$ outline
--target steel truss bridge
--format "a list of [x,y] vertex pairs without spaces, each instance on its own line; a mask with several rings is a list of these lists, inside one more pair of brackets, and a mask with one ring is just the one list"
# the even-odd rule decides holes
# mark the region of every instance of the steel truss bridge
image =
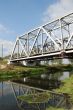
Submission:
[[49,59],[55,58],[70,57],[72,58],[73,56],[73,13],[70,14],[65,16],[61,18],[54,21],[50,22],[35,29],[26,33],[25,34],[18,37],[17,38],[14,46],[13,49],[10,60],[12,62],[21,61],[26,60],[24,61],[40,60],[48,58]]

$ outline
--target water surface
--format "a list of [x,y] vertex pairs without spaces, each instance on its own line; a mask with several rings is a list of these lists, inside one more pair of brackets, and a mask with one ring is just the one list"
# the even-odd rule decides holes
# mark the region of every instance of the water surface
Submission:
[[[15,82],[22,83],[27,85],[36,87],[50,90],[57,88],[61,85],[63,80],[70,77],[73,73],[73,71],[65,71],[61,72],[51,73],[44,74],[46,73],[42,73],[41,75],[30,77],[28,79],[28,77],[17,80],[14,80]],[[10,84],[7,82],[0,82],[0,110],[19,110],[19,108],[18,108],[14,94]]]
[[2,82],[0,82],[0,110],[19,110],[17,106],[17,105],[13,92],[10,84],[5,84],[8,82],[3,82],[3,85]]

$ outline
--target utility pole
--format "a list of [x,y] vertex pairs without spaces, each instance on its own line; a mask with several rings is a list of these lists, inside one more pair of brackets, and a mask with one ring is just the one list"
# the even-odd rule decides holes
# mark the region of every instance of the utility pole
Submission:
[[2,45],[2,59],[3,57],[3,43]]

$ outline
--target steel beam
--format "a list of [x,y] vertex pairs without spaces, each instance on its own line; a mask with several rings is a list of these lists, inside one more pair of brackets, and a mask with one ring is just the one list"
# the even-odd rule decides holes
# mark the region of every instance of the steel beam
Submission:
[[[70,49],[69,50],[73,47],[72,45],[73,41],[72,39],[73,35],[71,35],[70,28],[71,28],[70,26],[73,22],[73,13],[70,14],[65,16],[60,18],[61,19],[58,19],[43,25],[24,34],[24,35],[19,36],[16,40],[11,56],[10,60],[13,60],[11,59],[15,60],[16,58],[13,58],[14,54],[15,55],[14,51],[15,53],[16,48],[18,49],[17,54],[16,52],[17,56],[17,59],[20,59],[19,56],[20,55],[21,55],[23,51],[25,55],[25,59],[29,59],[30,57],[34,57],[33,56],[38,58],[39,55],[44,56],[46,53],[50,55],[51,54],[53,54],[54,55],[56,51],[57,51],[61,52],[59,53],[66,52],[66,49]],[[67,37],[64,35],[67,34]],[[24,44],[21,42],[25,42]],[[45,51],[44,53],[44,49],[45,47]],[[58,35],[59,33],[59,37]],[[32,41],[33,39],[33,43]],[[54,47],[54,51],[53,49]],[[39,48],[39,52],[38,50]],[[22,59],[22,56],[21,57]]]

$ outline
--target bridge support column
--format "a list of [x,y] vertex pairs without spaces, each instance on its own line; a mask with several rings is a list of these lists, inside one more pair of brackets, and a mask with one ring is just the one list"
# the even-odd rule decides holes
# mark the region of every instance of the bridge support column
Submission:
[[22,64],[26,66],[33,66],[40,65],[40,61],[23,61]]
[[63,58],[62,60],[62,64],[71,64],[71,61],[67,58]]

